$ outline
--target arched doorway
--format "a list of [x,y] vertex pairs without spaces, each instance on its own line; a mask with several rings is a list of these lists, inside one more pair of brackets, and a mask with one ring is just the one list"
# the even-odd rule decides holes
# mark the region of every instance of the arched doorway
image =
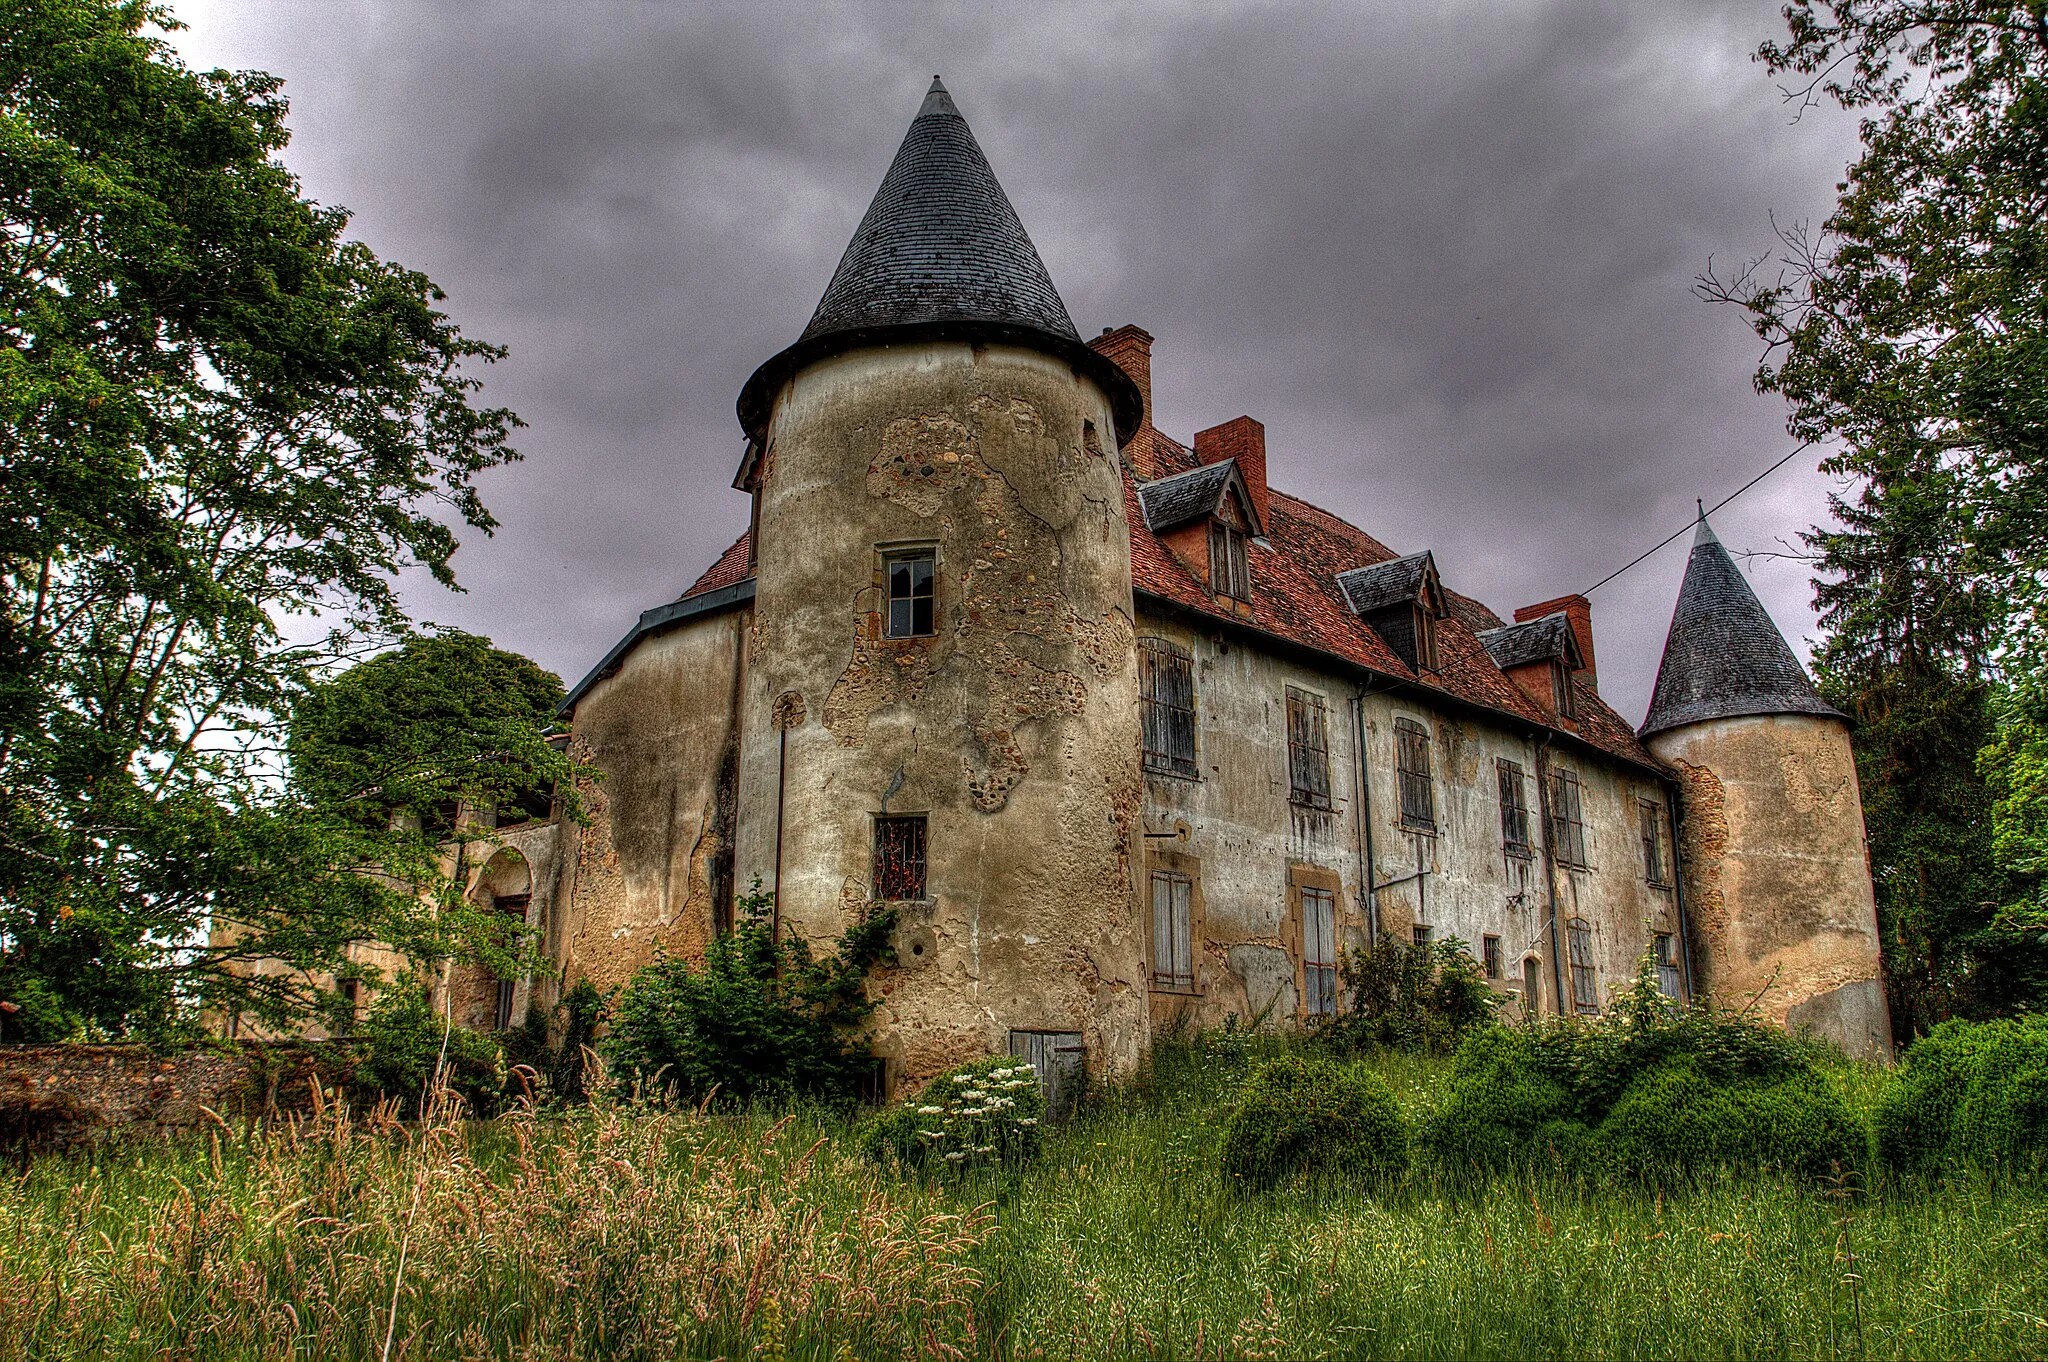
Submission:
[[[502,977],[480,964],[457,966],[450,976],[450,1009],[456,1024],[478,1030],[506,1030],[517,1024],[522,981],[515,977]],[[526,858],[514,848],[500,847],[488,858],[467,895],[470,904],[523,925],[531,922],[532,874]]]

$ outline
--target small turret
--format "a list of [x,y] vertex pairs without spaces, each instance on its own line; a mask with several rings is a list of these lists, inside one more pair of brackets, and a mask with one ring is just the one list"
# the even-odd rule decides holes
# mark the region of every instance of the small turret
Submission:
[[1889,1058],[1891,1039],[1859,790],[1846,717],[1825,702],[1702,513],[1641,736],[1656,755],[1679,771],[1684,791],[1681,837],[1695,967],[1705,992],[1721,1005],[1741,1005],[1756,995],[1758,1011],[1793,1029],[1808,1029],[1860,1057]]

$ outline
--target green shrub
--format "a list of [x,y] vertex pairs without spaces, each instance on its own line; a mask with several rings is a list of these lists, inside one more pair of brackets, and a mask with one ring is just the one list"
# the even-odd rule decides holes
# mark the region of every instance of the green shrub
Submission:
[[1393,1048],[1414,1051],[1448,1052],[1456,1047],[1463,1035],[1493,1019],[1497,998],[1485,980],[1482,967],[1465,943],[1455,938],[1429,943],[1409,944],[1386,938],[1363,950],[1343,952],[1339,968],[1347,1009],[1321,1025],[1320,1036],[1338,1047],[1354,1050]]
[[503,1094],[507,1070],[502,1049],[491,1036],[450,1025],[434,1011],[421,984],[407,979],[378,993],[352,1040],[358,1054],[353,1081],[361,1098],[392,1097],[400,1099],[406,1114],[419,1114],[439,1068],[447,1090],[462,1098],[478,1115],[493,1115]]
[[740,920],[732,931],[710,943],[702,969],[662,956],[634,973],[617,1000],[600,1051],[622,1085],[648,1087],[691,1101],[716,1095],[721,1102],[802,1097],[834,1103],[854,1102],[871,1079],[874,1064],[863,1027],[875,1005],[866,997],[866,975],[886,954],[894,910],[878,912],[858,923],[841,938],[835,951],[817,959],[801,937],[786,933],[778,943],[770,920],[771,897],[760,893],[742,898]]
[[1880,1103],[1873,1122],[1879,1158],[1893,1172],[1936,1173],[1944,1167],[1966,1165],[2036,1173],[2048,1159],[2048,1015],[1980,1023],[1952,1020],[1941,1024],[1907,1049],[1897,1074]]
[[1459,1048],[1446,1101],[1423,1125],[1419,1141],[1442,1174],[1459,1177],[1531,1166],[1656,1180],[1717,1169],[1782,1170],[1813,1179],[1863,1165],[1867,1143],[1866,1131],[1820,1070],[1824,1052],[1776,1027],[1705,1007],[1683,1007],[1662,995],[1648,966],[1606,1016],[1596,1019],[1558,1018],[1475,1032]]
[[508,1064],[530,1070],[540,1084],[535,1098],[556,1103],[581,1104],[588,1096],[587,1058],[609,1013],[610,999],[586,978],[569,989],[550,1012],[531,1009],[521,1027],[506,1036],[505,1047]]
[[1296,1054],[1268,1060],[1253,1070],[1227,1120],[1220,1152],[1224,1176],[1252,1190],[1267,1188],[1296,1177],[1332,1174],[1396,1177],[1405,1171],[1410,1157],[1408,1125],[1390,1088],[1378,1074],[1322,1056]]
[[868,1157],[884,1162],[894,1160],[911,1167],[957,1172],[988,1164],[1022,1164],[1036,1155],[1041,1145],[1046,1108],[1040,1082],[1028,1061],[1010,1057],[990,1057],[966,1063],[934,1078],[919,1095],[876,1114],[860,1127],[857,1144]]

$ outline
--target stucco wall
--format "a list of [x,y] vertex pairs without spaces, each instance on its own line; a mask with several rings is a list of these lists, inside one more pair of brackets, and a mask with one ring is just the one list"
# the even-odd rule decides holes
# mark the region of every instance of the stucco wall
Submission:
[[[1666,881],[1671,881],[1669,799],[1661,781],[1572,744],[1543,745],[1507,728],[1445,715],[1418,701],[1373,692],[1362,697],[1380,931],[1407,942],[1418,923],[1466,941],[1477,955],[1487,934],[1502,938],[1502,973],[1493,986],[1520,996],[1522,960],[1538,961],[1544,1011],[1556,1011],[1558,977],[1552,967],[1550,895],[1555,884],[1558,930],[1575,914],[1592,924],[1600,1001],[1630,979],[1654,932],[1679,933],[1676,891],[1648,881],[1641,848],[1639,801],[1651,800],[1664,812]],[[1153,1015],[1213,1024],[1232,1013],[1283,1020],[1298,1016],[1298,930],[1289,879],[1307,866],[1335,874],[1339,887],[1339,937],[1350,948],[1363,943],[1370,928],[1360,894],[1365,848],[1360,815],[1354,680],[1149,611],[1140,619],[1140,635],[1165,638],[1194,656],[1199,780],[1146,774],[1145,822],[1151,863],[1198,878],[1202,924],[1198,995],[1153,994]],[[1319,814],[1290,803],[1285,696],[1288,685],[1325,697],[1333,810]],[[1546,867],[1537,772],[1563,764],[1580,775],[1588,855],[1586,868]],[[1403,717],[1419,723],[1431,737],[1435,831],[1404,828],[1400,818],[1395,723]],[[1503,847],[1495,758],[1522,765],[1537,857],[1510,857]],[[1159,837],[1185,826],[1187,839]]]
[[[928,899],[903,908],[898,967],[880,980],[879,1046],[897,1080],[915,1081],[962,1059],[1005,1048],[1009,1029],[1081,1032],[1094,1069],[1116,1072],[1134,1067],[1147,1037],[1132,906],[1139,801],[1128,535],[1107,399],[1064,363],[1024,349],[949,343],[853,352],[804,368],[777,398],[761,468],[756,590],[742,751],[739,876],[775,883],[779,834],[783,921],[816,941],[834,938],[869,902],[874,815],[924,813],[928,819]],[[882,639],[881,552],[896,545],[936,549],[936,636],[917,640]]]
[[1758,1013],[1794,1027],[1806,1025],[1857,1055],[1889,1056],[1891,1043],[1858,783],[1847,728],[1837,720],[1803,715],[1767,715],[1715,720],[1655,735],[1652,750],[1679,770],[1685,785],[1689,903],[1698,939],[1701,986],[1723,1004],[1744,1005],[1754,996]]
[[714,865],[732,837],[739,755],[739,695],[748,617],[743,609],[703,617],[643,641],[624,658],[618,671],[580,699],[572,726],[572,756],[602,773],[579,787],[589,825],[559,819],[549,861],[535,877],[536,914],[545,911],[546,947],[571,984],[586,977],[606,989],[623,982],[661,946],[674,955],[697,959],[710,939],[714,922]]

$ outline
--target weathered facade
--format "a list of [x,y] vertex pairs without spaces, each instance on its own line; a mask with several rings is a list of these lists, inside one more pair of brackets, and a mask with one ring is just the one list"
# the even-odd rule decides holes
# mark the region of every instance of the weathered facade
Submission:
[[[1885,1053],[1870,887],[1844,720],[1822,705],[1740,576],[1688,575],[1645,741],[1599,697],[1590,603],[1572,595],[1501,616],[1446,586],[1430,553],[1399,555],[1359,529],[1268,485],[1265,428],[1246,416],[1176,443],[1152,424],[1150,335],[1129,325],[1084,344],[965,123],[936,81],[808,328],[751,378],[738,404],[749,447],[734,485],[752,498],[752,527],[680,600],[652,610],[569,695],[573,751],[605,777],[584,791],[590,823],[519,831],[524,890],[504,896],[539,925],[564,978],[619,983],[657,950],[698,955],[756,880],[774,897],[778,928],[824,942],[885,901],[899,911],[895,961],[878,976],[877,1044],[892,1088],[993,1049],[1126,1072],[1159,1026],[1237,1016],[1283,1025],[1333,1009],[1338,953],[1380,938],[1464,940],[1514,1008],[1594,1013],[1651,957],[1665,989],[1735,1002],[1762,988],[1769,1012],[1867,1053]],[[1769,664],[1715,674],[1715,650]]]

